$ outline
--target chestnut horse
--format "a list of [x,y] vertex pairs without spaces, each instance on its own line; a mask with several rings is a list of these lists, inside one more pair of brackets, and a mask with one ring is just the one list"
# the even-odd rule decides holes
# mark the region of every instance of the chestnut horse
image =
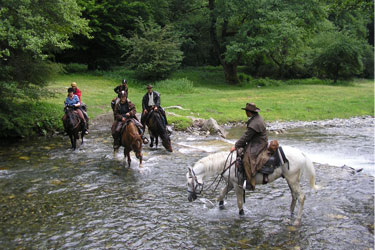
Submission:
[[139,164],[139,167],[142,167],[142,141],[141,137],[138,132],[138,128],[136,127],[135,123],[131,121],[131,118],[124,127],[121,132],[121,145],[124,146],[124,157],[127,157],[128,162],[128,166],[130,169],[131,161],[130,152],[134,150],[136,157],[140,160]]
[[72,147],[75,151],[76,147],[76,142],[78,138],[79,140],[79,132],[81,132],[81,145],[83,144],[84,130],[84,126],[82,121],[79,116],[74,110],[74,108],[68,106],[64,108],[65,114],[62,119],[65,132],[69,135],[71,141]]
[[174,151],[172,149],[170,138],[165,124],[163,120],[162,116],[159,111],[151,111],[146,122],[147,128],[148,126],[151,142],[149,147],[153,147],[154,140],[155,138],[155,145],[157,149],[158,143],[158,137],[160,137],[162,141],[162,144],[165,148],[167,150],[170,152]]

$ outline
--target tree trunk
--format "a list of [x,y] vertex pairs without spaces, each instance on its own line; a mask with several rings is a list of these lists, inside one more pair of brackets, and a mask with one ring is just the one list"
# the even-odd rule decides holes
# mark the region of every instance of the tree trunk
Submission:
[[231,64],[226,63],[222,64],[224,69],[225,77],[226,81],[229,83],[234,85],[239,83],[239,81],[237,73],[237,64]]
[[[210,38],[213,46],[214,54],[220,63],[223,67],[225,75],[225,79],[228,83],[233,84],[238,84],[239,80],[237,74],[237,63],[229,63],[225,62],[225,57],[224,55],[226,50],[225,45],[223,47],[220,43],[217,36],[217,28],[216,26],[217,22],[217,17],[216,17],[214,12],[215,6],[215,0],[209,0],[210,20]],[[226,30],[227,24],[225,21],[224,24],[222,31],[222,38],[224,41],[226,34],[227,36]]]

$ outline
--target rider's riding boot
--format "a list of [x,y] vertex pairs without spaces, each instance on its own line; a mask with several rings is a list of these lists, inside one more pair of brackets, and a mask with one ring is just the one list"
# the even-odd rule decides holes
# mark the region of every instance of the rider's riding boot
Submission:
[[263,174],[263,184],[267,184],[269,180],[268,179],[268,174]]
[[86,134],[88,134],[87,126],[87,122],[85,121],[83,121],[83,128],[84,134],[88,135]]
[[143,130],[140,128],[138,128],[139,132],[140,135],[144,144],[148,144],[149,141],[148,140],[143,134]]
[[142,140],[144,144],[148,144],[149,142],[149,140],[143,135],[141,135]]

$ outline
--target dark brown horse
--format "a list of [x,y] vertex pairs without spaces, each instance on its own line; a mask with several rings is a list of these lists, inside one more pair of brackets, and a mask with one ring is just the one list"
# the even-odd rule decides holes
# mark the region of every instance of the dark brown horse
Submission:
[[65,110],[65,114],[62,119],[65,132],[69,135],[71,141],[72,147],[75,151],[76,147],[76,142],[78,138],[79,140],[79,132],[81,132],[81,145],[83,144],[84,130],[84,125],[78,114],[74,110],[74,108],[66,106],[64,110]]
[[160,111],[151,111],[146,122],[146,124],[148,127],[150,135],[151,140],[150,147],[153,147],[154,140],[155,138],[155,145],[157,149],[158,143],[158,137],[160,137],[162,141],[162,144],[165,148],[167,150],[170,152],[174,151],[172,149],[171,142],[166,126],[163,120],[162,115],[158,112]]
[[127,120],[127,125],[122,129],[121,134],[121,145],[124,146],[124,157],[127,157],[128,161],[128,167],[130,167],[131,163],[130,152],[134,150],[136,157],[140,160],[139,165],[139,167],[142,167],[142,141],[141,137],[138,132],[138,130],[135,124],[130,119],[128,122]]

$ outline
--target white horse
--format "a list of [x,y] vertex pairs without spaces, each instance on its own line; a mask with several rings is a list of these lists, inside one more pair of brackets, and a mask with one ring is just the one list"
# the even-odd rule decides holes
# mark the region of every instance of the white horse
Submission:
[[[224,198],[228,192],[234,188],[237,198],[237,203],[240,215],[244,214],[243,206],[244,196],[244,191],[241,185],[239,184],[235,168],[228,159],[229,152],[219,152],[203,158],[196,162],[193,168],[189,167],[187,175],[186,173],[188,189],[188,201],[194,201],[203,190],[204,179],[222,174],[223,178],[227,183],[226,185],[217,199],[219,203],[220,208],[224,208]],[[291,214],[293,216],[297,200],[297,198],[300,204],[297,217],[293,224],[297,226],[300,225],[305,198],[305,196],[300,186],[300,177],[305,171],[309,178],[310,187],[315,190],[319,190],[319,186],[315,185],[315,170],[312,161],[304,154],[299,150],[295,148],[287,146],[283,146],[282,148],[288,161],[281,166],[275,169],[273,173],[268,176],[268,182],[272,182],[277,179],[283,176],[286,180],[292,193]],[[256,184],[263,184],[263,174],[258,173],[256,176]],[[236,160],[236,153],[234,151],[232,161]],[[224,172],[224,169],[229,167],[229,169]]]

